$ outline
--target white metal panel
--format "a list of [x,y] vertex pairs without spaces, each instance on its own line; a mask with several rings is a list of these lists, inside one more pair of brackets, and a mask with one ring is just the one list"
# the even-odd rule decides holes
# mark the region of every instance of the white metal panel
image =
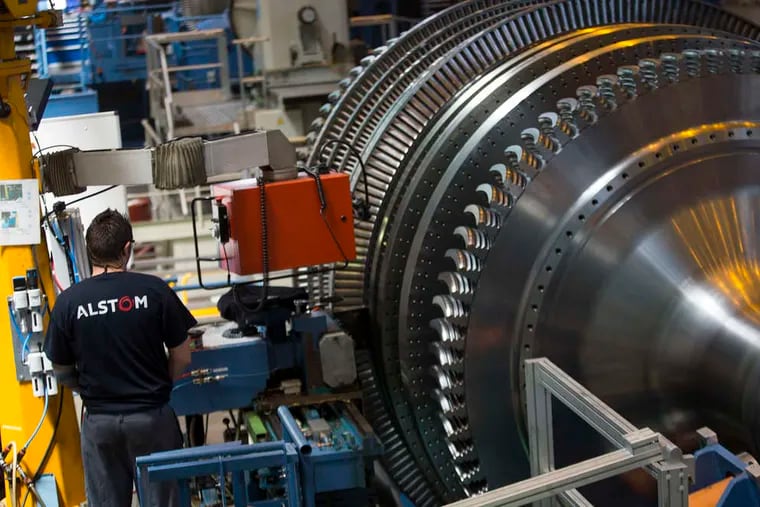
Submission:
[[[74,147],[84,150],[101,150],[118,149],[122,147],[122,141],[118,115],[113,112],[43,119],[36,133],[31,135],[33,149],[36,154],[41,150],[47,153]],[[127,204],[126,187],[120,186],[74,204],[79,210],[82,223],[85,230],[96,215],[108,207],[127,213]],[[69,286],[69,276],[65,255],[51,235],[47,233],[47,243],[56,271],[56,276],[63,288]],[[79,194],[57,198],[51,193],[43,194],[49,211],[55,201],[62,201],[67,203],[104,190],[108,186],[89,186],[86,191]]]
[[[62,146],[44,151],[49,152],[65,149],[68,145],[84,150],[98,150],[121,149],[122,141],[118,115],[114,112],[99,113],[43,119],[32,141],[35,151],[60,144]],[[119,186],[114,189],[76,204],[79,209],[84,227],[88,226],[94,216],[109,207],[127,213],[127,199],[125,187]],[[62,201],[67,203],[102,190],[111,183],[103,182],[105,186],[89,186],[85,192],[75,195],[58,198],[49,193],[44,195],[49,208],[53,202]],[[103,167],[103,173],[109,168]]]

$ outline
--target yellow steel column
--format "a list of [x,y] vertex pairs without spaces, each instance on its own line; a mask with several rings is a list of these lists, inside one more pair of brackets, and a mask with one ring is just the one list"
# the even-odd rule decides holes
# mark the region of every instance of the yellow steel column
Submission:
[[[32,156],[25,102],[23,81],[30,71],[30,60],[16,59],[13,35],[13,14],[3,13],[3,1],[0,0],[0,98],[11,107],[11,115],[0,120],[0,180],[36,177],[32,168]],[[0,435],[4,447],[13,440],[21,447],[33,431],[42,413],[44,400],[33,397],[30,383],[19,383],[16,377],[10,318],[4,307],[0,312]],[[66,389],[55,447],[44,469],[44,473],[54,474],[58,487],[61,504],[66,507],[76,506],[85,500],[78,426],[71,393]],[[0,295],[4,300],[12,293],[11,277],[25,275],[26,270],[34,267],[33,250],[31,246],[0,246]],[[49,402],[49,411],[39,434],[30,446],[22,465],[30,476],[36,472],[51,437],[59,403],[59,397],[52,397]],[[40,278],[51,301],[54,295],[46,246],[44,242],[36,248],[39,255]]]

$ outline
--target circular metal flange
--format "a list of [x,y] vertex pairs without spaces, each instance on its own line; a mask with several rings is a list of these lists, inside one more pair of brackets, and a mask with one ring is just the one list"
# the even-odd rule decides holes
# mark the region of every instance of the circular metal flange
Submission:
[[[424,168],[412,176],[408,185],[415,193],[407,192],[398,206],[399,212],[384,242],[389,250],[385,257],[386,267],[372,273],[385,283],[375,285],[384,292],[377,299],[384,309],[383,334],[398,338],[406,387],[417,400],[418,416],[427,406],[425,400],[434,388],[446,422],[447,443],[459,477],[472,494],[482,489],[484,474],[478,472],[477,455],[470,444],[462,385],[461,366],[452,360],[462,346],[451,342],[465,339],[460,330],[466,323],[470,299],[477,289],[466,280],[476,281],[478,269],[500,224],[480,207],[466,205],[477,202],[478,182],[474,176],[488,172],[487,168],[505,160],[503,150],[493,150],[494,141],[510,130],[519,131],[535,122],[529,114],[540,112],[541,97],[562,96],[562,92],[572,93],[576,86],[575,82],[594,72],[614,71],[616,61],[637,60],[636,56],[656,56],[660,50],[679,50],[703,40],[704,44],[721,43],[713,37],[687,33],[682,27],[619,27],[586,39],[576,45],[567,42],[554,52],[548,48],[542,58],[526,59],[523,66],[506,67],[499,76],[506,81],[522,82],[532,92],[511,103],[508,97],[515,97],[514,91],[493,77],[493,86],[485,86],[481,102],[469,96],[460,117],[450,122],[450,133],[443,129],[430,135],[435,141],[428,151],[433,160],[425,160],[419,165]],[[435,353],[446,361],[436,369],[434,379],[444,380],[432,388],[426,375],[430,358],[426,353],[429,343],[442,340]],[[512,185],[519,189],[530,180],[530,170],[511,172]],[[496,195],[488,191],[493,205],[498,203],[507,211],[514,197],[507,193]],[[446,325],[439,320],[433,321],[439,336],[427,330],[428,323],[437,316],[431,301],[439,306]],[[474,156],[455,158],[471,138]],[[451,274],[453,266],[447,256],[464,266],[456,277]],[[440,272],[451,293],[441,297]],[[426,429],[431,417],[419,416],[417,425]],[[509,464],[519,469],[524,468],[520,460],[511,460]],[[473,223],[461,221],[469,213],[477,218]],[[501,433],[518,433],[501,421],[505,425]],[[563,75],[567,78],[558,83],[551,82]],[[554,61],[567,63],[555,68]],[[517,445],[511,454],[521,452]],[[545,74],[549,68],[554,76]]]
[[[505,138],[519,134],[546,102],[550,107],[557,97],[531,91],[517,100],[515,117],[487,135],[479,133],[478,123],[489,115],[483,104],[473,99],[480,90],[486,95],[488,69],[524,53],[523,48],[580,27],[625,21],[676,22],[732,31],[754,38],[758,28],[699,2],[675,1],[656,5],[628,3],[620,8],[616,3],[560,1],[511,16],[501,12],[503,23],[486,22],[469,41],[452,39],[457,44],[433,46],[445,48],[434,66],[420,56],[403,61],[405,41],[414,40],[414,29],[389,46],[398,52],[394,58],[384,57],[383,62],[404,61],[400,66],[386,67],[373,82],[370,71],[382,69],[379,61],[388,50],[381,51],[346,81],[343,92],[334,95],[332,105],[325,108],[322,134],[339,127],[365,156],[371,190],[372,220],[357,226],[358,259],[349,270],[335,275],[334,291],[351,306],[363,303],[368,294],[373,318],[380,327],[376,359],[399,430],[416,464],[429,475],[431,467],[437,470],[451,495],[461,495],[460,480],[471,494],[482,489],[482,476],[470,460],[465,467],[453,468],[452,461],[472,454],[474,447],[457,438],[468,433],[459,414],[445,420],[442,432],[435,402],[430,400],[430,378],[425,376],[432,360],[426,347],[439,336],[427,330],[427,322],[436,315],[431,301],[447,287],[470,292],[477,289],[456,276],[444,275],[443,285],[436,281],[439,271],[453,271],[445,256],[457,226],[468,226],[459,235],[476,246],[486,245],[496,237],[473,232],[498,226],[482,208],[471,208],[467,212],[483,222],[479,229],[461,220],[469,203],[477,202],[475,179],[504,155],[497,149]],[[683,48],[676,43],[668,48],[656,44],[645,46],[640,56],[618,51],[598,60],[598,66],[582,66],[584,73],[567,74],[579,83],[564,82],[554,91],[573,87],[617,66],[616,60],[637,62],[640,57]],[[404,261],[414,248],[417,261],[408,263],[412,270],[421,267],[411,279],[404,279],[404,268],[390,268],[388,257]],[[483,262],[455,243],[454,260],[465,266]],[[401,452],[393,477],[408,482],[411,462]],[[350,155],[337,149],[329,154],[340,167],[351,168]],[[439,23],[429,41],[444,39],[448,27]],[[515,79],[503,85],[519,96],[525,85]],[[478,115],[447,114],[470,106],[467,101],[474,102]],[[437,184],[443,173],[462,172],[465,182],[460,178]],[[431,220],[422,213],[440,206],[446,213]],[[439,136],[451,143],[444,149],[433,141]],[[436,371],[436,378],[443,379],[456,372]],[[442,135],[446,123],[459,132]],[[473,2],[470,6],[493,6],[494,2]],[[530,71],[545,74],[550,68],[535,67]],[[394,277],[384,278],[377,273],[394,271]],[[407,220],[411,205],[418,218]],[[462,378],[443,380],[453,385]],[[534,95],[542,99],[539,103],[528,98]],[[460,152],[468,154],[451,163]],[[437,397],[449,406],[452,400]],[[353,184],[361,178],[354,171]],[[458,437],[447,442],[445,435]],[[519,176],[512,183],[521,186]]]
[[[478,455],[489,479],[498,484],[515,480],[501,458],[506,448],[492,432],[506,418],[522,425],[521,361],[534,355],[547,356],[631,420],[667,432],[678,444],[685,445],[695,424],[708,422],[730,441],[751,449],[756,443],[747,435],[757,428],[756,413],[745,406],[747,378],[735,378],[726,358],[730,351],[746,358],[748,372],[758,371],[756,353],[746,349],[747,334],[756,332],[752,322],[733,335],[690,306],[695,303],[681,291],[694,291],[734,320],[747,319],[747,307],[735,307],[717,293],[726,286],[726,270],[744,274],[742,284],[752,292],[759,286],[753,272],[757,229],[746,218],[760,198],[756,186],[760,144],[754,136],[760,116],[760,101],[748,91],[760,83],[757,75],[730,74],[702,77],[656,90],[611,113],[564,147],[533,180],[509,214],[487,258],[469,323],[465,370],[468,412]],[[592,439],[558,437],[560,459],[575,459],[594,448]],[[564,421],[563,432],[584,436],[578,425]],[[699,370],[712,373],[707,384],[693,381]],[[713,413],[705,409],[704,395],[714,395]],[[687,262],[682,254],[691,248],[703,249]],[[719,404],[716,384],[725,399]],[[720,244],[726,252],[708,249]],[[740,236],[725,237],[727,229]],[[710,101],[709,97],[722,97],[725,101]],[[583,449],[573,446],[582,439]]]

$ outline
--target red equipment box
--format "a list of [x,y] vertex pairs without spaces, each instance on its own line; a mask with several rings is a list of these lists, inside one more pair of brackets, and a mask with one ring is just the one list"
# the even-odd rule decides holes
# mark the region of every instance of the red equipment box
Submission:
[[[348,174],[343,173],[332,173],[319,176],[327,206],[323,218],[320,213],[321,202],[316,181],[313,177],[302,173],[297,179],[265,184],[265,193],[269,267],[270,272],[356,259],[356,252],[353,221],[352,199]],[[260,195],[261,189],[254,180],[249,179],[215,185],[212,192],[226,206],[230,227],[230,241],[219,251],[222,259],[226,256],[230,271],[242,275],[263,273],[262,224]]]

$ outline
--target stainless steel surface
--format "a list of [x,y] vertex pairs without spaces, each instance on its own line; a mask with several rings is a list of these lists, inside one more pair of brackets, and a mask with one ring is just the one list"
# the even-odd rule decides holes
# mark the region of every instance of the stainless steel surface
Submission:
[[[428,20],[372,54],[340,84],[309,133],[314,163],[320,155],[335,168],[352,172],[352,181],[361,196],[363,179],[353,153],[342,145],[321,146],[334,137],[353,144],[366,164],[372,217],[356,225],[358,260],[332,278],[309,281],[343,298],[338,309],[367,306],[373,323],[373,374],[393,419],[377,433],[398,445],[386,461],[390,473],[405,490],[412,469],[427,483],[410,495],[417,501],[448,500],[524,478],[527,474],[520,362],[536,351],[551,358],[637,425],[651,424],[682,443],[698,425],[709,425],[741,446],[755,448],[747,413],[753,412],[750,394],[742,395],[746,371],[723,366],[736,351],[752,358],[733,335],[748,328],[722,325],[697,313],[692,298],[708,293],[725,314],[740,315],[733,297],[752,301],[755,225],[749,218],[756,208],[751,170],[753,123],[760,120],[749,92],[760,69],[758,27],[704,3],[679,0],[643,3],[590,1],[504,2],[483,0],[459,5]],[[597,450],[597,442],[569,436],[577,429],[570,421],[558,437],[557,460],[570,462]],[[682,262],[683,246],[714,232],[698,252],[721,256],[715,260]],[[627,477],[633,505],[651,496]],[[735,206],[735,225],[711,223],[703,208],[728,221]],[[671,164],[691,155],[693,171],[676,171]],[[687,238],[664,232],[674,220]],[[697,266],[710,266],[710,277],[691,272]],[[701,401],[721,394],[723,398],[708,408]],[[721,247],[742,237],[741,246]],[[731,163],[720,172],[710,164]],[[724,287],[741,280],[742,290]],[[723,299],[713,299],[719,283]]]
[[[679,445],[689,448],[696,429],[707,424],[732,445],[756,447],[752,434],[756,422],[742,414],[741,404],[752,399],[745,391],[755,385],[752,328],[744,319],[752,307],[726,297],[725,292],[752,295],[757,237],[757,174],[753,172],[758,144],[747,134],[756,123],[725,123],[732,118],[760,118],[760,101],[749,92],[760,83],[759,77],[728,75],[689,81],[637,99],[636,107],[623,108],[580,136],[549,163],[521,197],[503,227],[512,233],[498,235],[478,286],[478,304],[473,307],[467,343],[467,400],[474,438],[490,442],[478,455],[497,482],[514,479],[501,458],[507,447],[489,437],[505,417],[521,424],[520,361],[534,354],[546,355],[636,424],[664,430]],[[495,404],[493,399],[512,399],[512,404]],[[744,326],[722,326],[734,318]],[[735,367],[735,357],[743,357],[743,368]],[[648,128],[633,130],[625,126],[644,124]],[[709,101],[713,96],[725,96],[725,102]],[[567,454],[582,453],[584,449],[566,449]],[[499,269],[498,259],[511,269]]]
[[[226,175],[231,179],[239,178],[241,172],[258,167],[286,173],[294,171],[296,166],[296,155],[294,146],[290,143],[281,131],[262,131],[217,139],[203,142],[206,173],[209,178],[218,178]],[[113,184],[136,185],[153,183],[153,148],[141,149],[82,151],[74,154],[75,170],[78,183],[84,186]]]

